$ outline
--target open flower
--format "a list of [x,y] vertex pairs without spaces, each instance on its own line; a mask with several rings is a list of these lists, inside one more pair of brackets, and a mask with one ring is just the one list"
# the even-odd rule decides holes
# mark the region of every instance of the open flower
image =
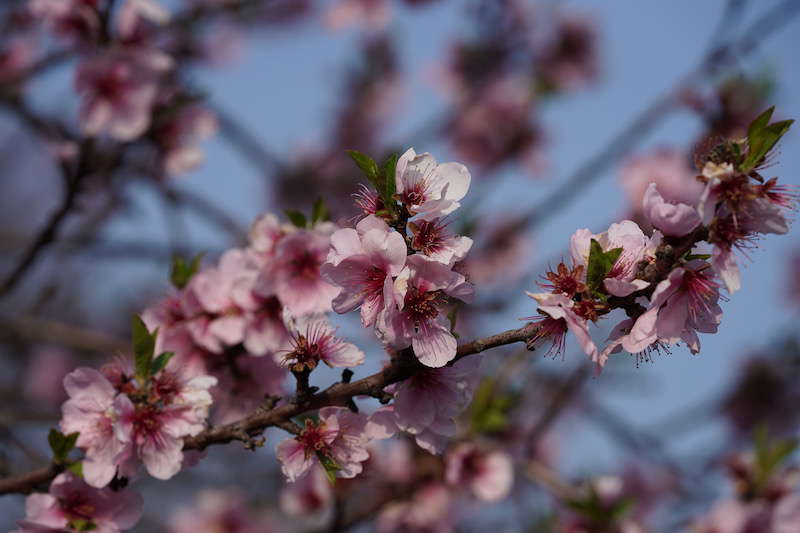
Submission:
[[292,336],[290,342],[291,347],[282,357],[281,363],[294,371],[313,370],[321,360],[330,367],[351,367],[364,363],[364,353],[354,344],[346,342],[335,335],[335,331],[323,315],[289,321],[289,328]]
[[370,215],[361,220],[355,229],[346,228],[336,231],[331,237],[332,248],[328,257],[328,262],[321,267],[322,276],[335,286],[340,287],[340,291],[332,303],[333,309],[338,313],[345,313],[353,310],[360,306],[362,324],[367,327],[373,324],[384,307],[384,291],[391,288],[393,277],[398,275],[406,262],[406,244],[401,234],[389,228],[387,224],[377,217]]
[[488,451],[483,450],[471,443],[462,443],[452,450],[447,458],[445,477],[448,484],[456,486],[466,486],[479,499],[489,502],[501,500],[507,496],[512,486],[514,477],[511,457],[506,453],[500,450]]
[[453,162],[438,164],[435,158],[427,153],[417,155],[412,147],[398,159],[396,169],[396,190],[398,196],[410,213],[427,219],[440,217],[449,214],[460,206],[459,202],[466,194],[469,188],[471,177],[469,172],[463,164]]
[[370,457],[366,449],[369,439],[364,430],[368,419],[362,414],[356,414],[343,407],[326,407],[319,410],[319,422],[315,423],[310,419],[306,419],[306,425],[302,432],[293,438],[282,441],[276,446],[276,454],[282,465],[282,471],[289,481],[293,482],[305,473],[315,464],[322,460],[336,471],[336,476],[344,478],[353,478],[362,471],[362,463]]
[[[605,359],[600,357],[600,354],[588,331],[588,319],[593,311],[588,306],[577,303],[563,294],[543,293],[535,293],[525,292],[528,296],[537,301],[538,305],[538,310],[556,321],[563,321],[565,326],[576,338],[584,351],[590,358],[594,362],[601,366],[605,363]],[[558,331],[555,325],[547,323],[554,332]]]
[[378,321],[379,332],[388,343],[398,349],[412,346],[417,357],[425,366],[442,367],[455,357],[457,346],[456,340],[450,330],[449,321],[443,311],[448,296],[467,301],[472,300],[473,288],[462,275],[452,271],[445,265],[417,254],[408,257],[406,267],[398,276],[391,291],[387,295],[385,308]]
[[47,494],[35,493],[26,498],[26,518],[18,523],[19,529],[14,533],[38,533],[51,532],[94,531],[101,533],[118,533],[132,528],[141,518],[143,507],[143,499],[139,494],[129,489],[115,490],[94,488],[69,472],[63,472],[53,480]]
[[659,192],[655,183],[651,183],[645,193],[643,200],[643,210],[644,214],[651,224],[666,236],[681,237],[693,231],[701,222],[700,215],[694,207],[683,203],[674,203],[666,201]]

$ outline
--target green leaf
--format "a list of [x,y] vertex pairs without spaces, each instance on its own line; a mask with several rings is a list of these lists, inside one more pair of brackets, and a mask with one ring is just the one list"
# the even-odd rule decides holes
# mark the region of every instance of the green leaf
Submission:
[[74,531],[79,532],[92,531],[97,529],[97,525],[90,521],[82,518],[78,518],[69,521],[68,526]]
[[621,254],[623,248],[617,248],[607,251],[603,251],[602,247],[596,239],[591,239],[590,247],[590,251],[587,269],[587,285],[591,291],[595,291],[600,287],[602,282],[611,270]]
[[396,193],[396,168],[398,156],[395,152],[394,154],[390,155],[384,164],[384,176],[383,191],[379,190],[384,204],[391,213],[394,209],[395,203],[394,196]]
[[774,106],[766,110],[751,123],[748,129],[748,150],[747,157],[740,167],[740,171],[747,172],[755,168],[789,129],[794,121],[792,120],[786,120],[768,124],[774,111]]
[[[364,154],[354,150],[348,150],[347,152],[356,164],[370,181],[374,183],[379,175],[379,170],[375,161],[370,157]],[[379,193],[380,189],[378,189]]]
[[82,461],[75,461],[67,466],[67,470],[71,472],[76,476],[83,479],[83,472]]
[[327,207],[324,202],[323,198],[319,197],[316,201],[313,206],[312,210],[311,219],[311,225],[313,226],[320,222],[322,222],[330,220],[330,216]]
[[157,331],[150,333],[142,320],[138,315],[134,315],[132,322],[132,328],[134,351],[135,374],[141,385],[150,377],[150,372],[151,364],[154,354]]
[[55,429],[51,429],[48,435],[48,442],[53,453],[54,461],[59,463],[66,461],[69,453],[74,448],[79,435],[80,434],[76,432],[66,435]]
[[295,210],[286,210],[285,213],[290,222],[295,226],[302,229],[307,227],[307,220],[305,215],[299,211]]
[[170,277],[171,282],[176,288],[181,289],[187,285],[193,275],[196,274],[199,269],[204,254],[200,253],[195,256],[189,264],[180,256],[175,256],[173,259]]
[[331,483],[335,483],[336,478],[336,474],[341,468],[334,459],[326,455],[320,451],[317,451],[316,454],[325,471],[326,475]]
[[151,362],[150,369],[150,376],[154,375],[165,368],[168,363],[175,354],[174,352],[163,352]]
[[713,256],[710,254],[688,254],[684,257],[686,261],[699,260],[707,260],[711,258]]

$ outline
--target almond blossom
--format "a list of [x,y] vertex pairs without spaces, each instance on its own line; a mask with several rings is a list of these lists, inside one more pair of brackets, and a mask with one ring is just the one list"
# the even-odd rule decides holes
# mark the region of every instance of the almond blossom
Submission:
[[331,367],[352,367],[364,363],[364,353],[353,344],[345,341],[335,335],[335,331],[324,316],[313,316],[307,318],[288,321],[292,337],[290,341],[291,348],[284,353],[280,362],[295,372],[314,369],[320,361]]
[[392,290],[386,294],[385,308],[378,320],[378,328],[383,339],[392,346],[398,349],[412,346],[416,356],[424,365],[432,367],[442,367],[456,356],[456,340],[450,330],[450,324],[443,310],[448,296],[469,302],[473,295],[473,288],[462,275],[452,271],[445,265],[418,254],[408,257],[406,266],[395,281]]
[[306,419],[305,426],[298,436],[280,442],[276,447],[276,455],[281,464],[282,471],[289,481],[293,482],[305,473],[316,463],[323,461],[323,465],[329,465],[335,472],[337,477],[348,478],[354,477],[362,471],[362,463],[370,457],[366,449],[369,439],[365,433],[367,418],[362,414],[356,414],[343,407],[326,407],[319,410],[319,422]]
[[33,493],[26,498],[26,518],[18,522],[19,527],[14,533],[39,533],[50,532],[95,531],[99,533],[117,533],[131,529],[140,519],[143,509],[143,499],[139,494],[129,489],[113,490],[107,488],[99,489],[92,487],[70,472],[60,473],[52,482],[48,493]]

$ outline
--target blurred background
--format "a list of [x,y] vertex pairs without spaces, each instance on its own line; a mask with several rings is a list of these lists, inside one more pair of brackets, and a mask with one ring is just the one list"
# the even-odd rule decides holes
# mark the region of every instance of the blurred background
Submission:
[[[678,194],[695,186],[694,151],[710,136],[743,136],[751,119],[772,104],[779,119],[800,117],[798,51],[799,2],[763,0],[640,2],[485,0],[160,0],[171,14],[170,29],[131,37],[131,45],[167,51],[174,60],[146,135],[136,140],[101,139],[88,149],[78,127],[81,99],[74,86],[86,28],[62,23],[56,32],[30,11],[32,2],[8,0],[0,7],[0,326],[0,475],[25,471],[47,461],[46,431],[58,421],[63,374],[78,365],[96,366],[127,347],[130,316],[159,300],[168,289],[171,258],[205,252],[205,262],[246,241],[248,226],[259,213],[309,208],[323,197],[334,220],[345,225],[357,212],[351,196],[363,180],[344,150],[355,149],[379,159],[408,147],[469,166],[473,183],[453,226],[476,241],[464,268],[476,285],[477,303],[462,310],[458,328],[464,340],[518,326],[536,307],[523,291],[534,289],[540,275],[566,255],[570,234],[584,226],[598,234],[618,219],[638,219],[643,187],[652,180],[672,184]],[[485,355],[482,369],[494,377],[513,360],[514,417],[539,420],[534,450],[567,480],[637,471],[666,495],[647,518],[650,531],[677,531],[727,489],[719,464],[725,454],[748,447],[754,427],[767,422],[774,433],[797,434],[800,360],[796,322],[800,308],[800,238],[792,234],[764,239],[744,263],[742,290],[723,304],[725,315],[718,334],[702,336],[702,352],[694,357],[683,346],[645,361],[623,354],[613,357],[600,377],[587,371],[585,356],[569,343],[564,360],[508,347]],[[235,445],[209,450],[207,461],[167,483],[144,479],[145,518],[135,531],[163,531],[177,507],[193,504],[197,490],[237,486],[277,529],[291,529],[275,499],[282,483],[271,451],[281,432],[270,429],[265,447],[252,454]],[[500,505],[461,509],[459,530],[535,531],[554,513],[546,491],[520,473],[510,500]],[[339,330],[367,351],[367,363],[356,371],[357,379],[381,368],[384,352],[354,316],[335,317]],[[790,130],[767,174],[800,187],[800,134]],[[0,529],[8,529],[24,514],[21,495],[0,498]],[[74,156],[94,169],[79,186],[64,179],[61,168]],[[320,384],[337,379],[335,372],[318,373]],[[608,331],[594,330],[595,340],[604,340]]]

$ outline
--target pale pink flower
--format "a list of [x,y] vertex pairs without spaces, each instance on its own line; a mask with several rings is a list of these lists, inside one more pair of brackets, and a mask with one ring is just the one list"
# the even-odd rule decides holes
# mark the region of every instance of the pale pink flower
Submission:
[[693,206],[682,203],[673,203],[665,200],[659,192],[655,183],[651,183],[645,193],[643,201],[643,213],[648,221],[666,236],[681,237],[688,234],[701,224],[701,220],[699,213]]
[[380,533],[448,533],[454,531],[453,508],[454,499],[447,487],[440,483],[432,482],[417,489],[409,501],[391,503],[383,509],[377,519],[376,530]]
[[[544,313],[551,318],[555,320],[563,321],[566,327],[575,337],[584,351],[592,361],[602,367],[605,363],[606,359],[601,356],[589,333],[587,315],[583,306],[563,294],[545,293],[534,293],[526,292],[526,294],[537,302],[540,313]],[[553,324],[547,324],[556,334],[558,330]]]
[[290,347],[281,357],[280,363],[294,371],[313,370],[320,361],[331,367],[351,367],[364,363],[365,354],[358,347],[341,339],[335,335],[335,331],[323,314],[286,321],[291,334]]
[[326,261],[330,248],[330,234],[315,228],[314,230],[299,230],[282,238],[277,245],[275,264],[265,275],[284,306],[294,316],[330,311],[333,299],[340,289],[325,281],[321,274],[321,267]]
[[117,29],[123,37],[132,34],[139,23],[140,19],[144,19],[157,24],[163,24],[169,21],[170,15],[168,11],[156,0],[127,0],[119,9],[117,20]]
[[455,357],[457,346],[455,338],[450,330],[450,323],[443,311],[448,296],[467,302],[471,301],[474,290],[461,274],[451,271],[446,265],[429,259],[422,255],[417,254],[408,257],[406,266],[395,281],[392,290],[386,296],[386,307],[379,317],[378,326],[380,336],[389,344],[398,349],[412,346],[416,356],[424,365],[432,367],[442,367]]
[[[281,397],[284,393],[284,385],[288,375],[287,371],[279,366],[272,356],[260,357],[241,354],[229,363],[221,362],[213,372],[219,383],[211,391],[215,406],[213,420],[215,424],[225,424],[239,420],[251,413],[264,403],[265,396]],[[231,371],[230,366],[235,367],[235,371]]]
[[[418,445],[432,453],[441,453],[446,445],[447,439],[455,434],[457,429],[455,419],[470,404],[478,379],[479,357],[473,356],[460,360],[451,366],[432,369],[426,369],[399,383],[395,391],[393,404],[396,424],[398,428],[414,436]],[[386,435],[392,430],[385,421]],[[378,419],[370,421],[377,424]]]
[[702,194],[704,187],[690,167],[687,155],[679,151],[670,149],[659,149],[652,152],[628,159],[622,166],[619,178],[630,207],[634,212],[638,212],[642,207],[645,194],[651,183],[655,183],[659,192],[667,202],[676,204],[697,205]]
[[736,500],[728,499],[730,500],[722,500],[714,504],[707,515],[696,521],[691,526],[692,533],[744,533],[748,518],[748,510],[745,505]]
[[331,485],[322,466],[317,463],[293,483],[288,484],[281,489],[279,500],[280,506],[284,513],[293,517],[319,517],[318,521],[325,523],[331,514],[334,494]]
[[377,316],[384,307],[384,293],[391,290],[392,278],[400,273],[406,261],[406,244],[401,234],[389,228],[386,223],[371,214],[358,223],[356,229],[346,228],[336,231],[331,237],[331,249],[327,263],[322,266],[322,275],[332,284],[342,289],[333,301],[333,310],[339,313],[345,313],[353,310],[360,306],[362,324],[367,327],[375,323]]
[[281,464],[282,471],[289,481],[293,482],[309,470],[319,459],[318,454],[332,461],[337,466],[336,477],[353,478],[362,471],[362,463],[370,457],[366,449],[369,439],[365,432],[367,418],[362,414],[354,413],[343,407],[326,407],[319,410],[319,422],[315,423],[310,419],[306,419],[306,425],[302,432],[293,438],[282,441],[276,446],[276,454]]
[[460,206],[459,202],[466,194],[469,188],[471,177],[467,168],[462,164],[453,162],[438,164],[435,158],[427,153],[417,155],[412,147],[398,159],[396,169],[396,189],[401,201],[411,214],[427,219],[438,218],[452,212]]
[[772,519],[772,533],[791,533],[800,530],[800,494],[794,493],[785,496],[778,501],[773,510]]
[[277,246],[281,239],[287,235],[295,231],[295,227],[287,224],[281,224],[276,216],[271,213],[267,213],[258,217],[252,224],[249,233],[250,248],[263,258],[274,258]]
[[446,464],[445,479],[448,484],[459,487],[466,486],[478,499],[489,502],[499,501],[505,498],[509,493],[513,484],[514,475],[511,457],[505,452],[500,450],[486,451],[471,443],[462,443],[454,448],[448,455]]
[[79,65],[76,72],[76,89],[83,99],[80,112],[80,123],[85,134],[95,136],[107,131],[115,138],[122,141],[129,141],[143,134],[149,126],[151,110],[155,101],[157,87],[151,75],[133,62],[114,55],[89,58]]
[[142,462],[150,475],[159,479],[169,479],[180,471],[183,461],[183,437],[198,435],[205,427],[212,399],[208,390],[217,383],[216,377],[208,376],[185,377],[171,370],[164,370],[151,380],[149,401],[134,404],[124,395],[118,396],[115,404],[120,412],[118,426],[125,434],[130,435],[131,446],[124,458],[121,468],[125,475],[132,475],[136,472],[137,460]]
[[409,222],[409,227],[412,233],[412,248],[434,260],[450,266],[466,257],[473,243],[471,238],[454,234],[448,229],[449,222],[442,218],[423,220]]
[[117,424],[121,414],[119,402],[115,401],[117,393],[112,383],[100,372],[91,368],[83,367],[75,370],[64,378],[64,386],[70,399],[63,404],[60,428],[64,434],[80,432],[75,446],[84,449],[83,471],[86,482],[95,487],[102,487],[108,484],[116,473],[120,455],[124,453],[129,444],[130,432]]
[[246,498],[244,494],[235,489],[228,488],[223,490],[204,490],[199,492],[192,506],[179,508],[170,518],[168,524],[168,532],[173,533],[204,533],[221,532],[244,533],[261,533],[265,531],[264,524],[260,524],[248,507]]
[[[392,482],[403,483],[408,483],[414,474],[414,462],[412,445],[406,439],[389,439],[392,435],[384,431],[377,436],[371,435],[374,440],[369,448],[370,458],[370,469],[374,468],[382,478]],[[396,432],[396,425],[392,408],[388,414],[391,418],[387,426],[392,429],[392,434]],[[370,419],[371,423],[373,419],[371,415]]]
[[164,170],[168,175],[173,176],[186,173],[199,167],[204,158],[203,152],[199,146],[202,142],[216,134],[218,127],[216,116],[212,111],[199,105],[191,105],[180,110],[167,121],[158,125],[156,132],[162,152]]
[[131,529],[140,519],[143,509],[143,499],[139,494],[129,489],[115,490],[93,488],[71,473],[66,472],[59,475],[52,481],[48,493],[34,493],[26,498],[26,518],[18,523],[19,529],[14,533],[33,533],[83,531],[91,530],[100,533],[117,533]]

